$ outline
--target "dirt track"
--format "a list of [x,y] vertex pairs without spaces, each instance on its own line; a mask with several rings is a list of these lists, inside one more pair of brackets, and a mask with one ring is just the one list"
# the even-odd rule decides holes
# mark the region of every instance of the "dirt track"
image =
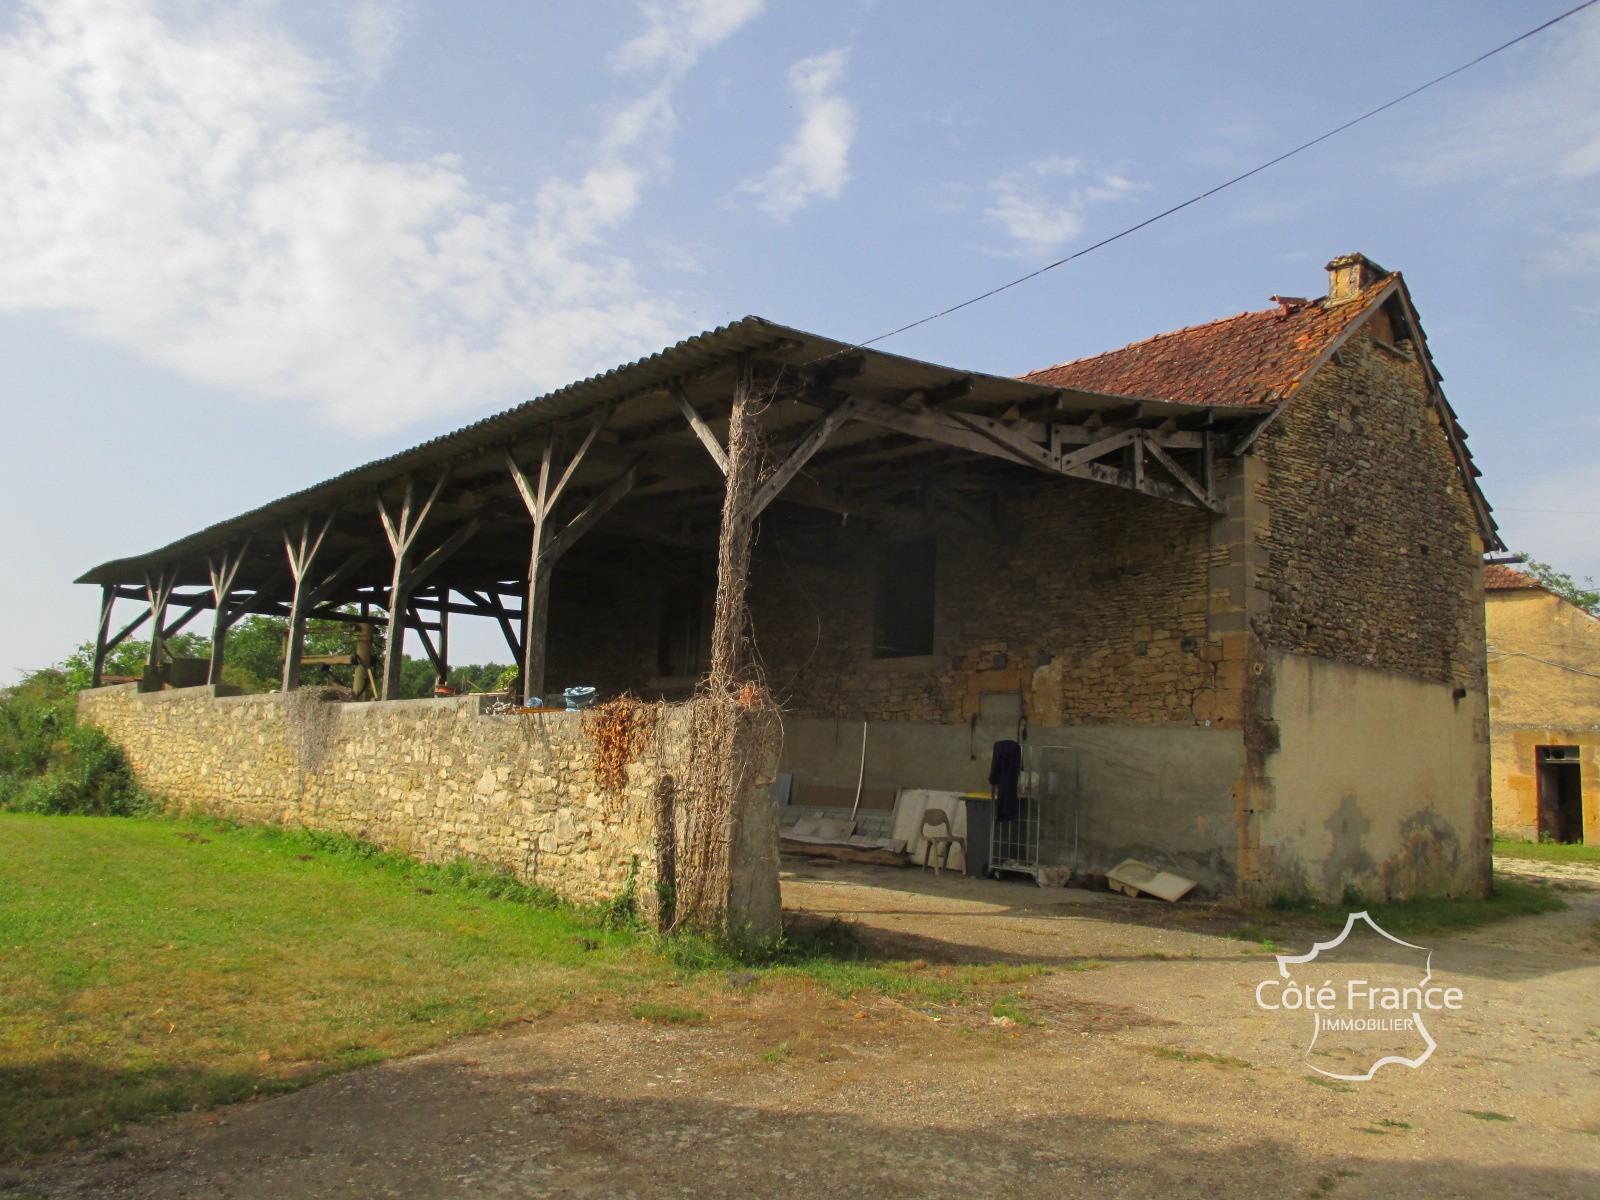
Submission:
[[1429,1019],[1439,1049],[1418,1070],[1384,1066],[1370,1083],[1341,1084],[1306,1069],[1303,1014],[1264,1014],[1251,999],[1275,958],[1223,935],[1238,917],[1219,911],[888,871],[796,865],[784,882],[789,907],[848,916],[914,957],[1069,964],[1023,983],[1029,1024],[995,1024],[986,1011],[920,1013],[885,1000],[865,1005],[798,988],[725,986],[694,1000],[712,1016],[706,1027],[659,1027],[604,1013],[551,1019],[335,1079],[286,1097],[137,1129],[120,1159],[81,1153],[14,1180],[15,1195],[180,1197],[513,1196],[1354,1196],[1594,1196],[1600,1187],[1600,887],[1568,879],[1570,912],[1509,922],[1473,935],[1431,941],[1433,972],[1466,993],[1464,1009]]

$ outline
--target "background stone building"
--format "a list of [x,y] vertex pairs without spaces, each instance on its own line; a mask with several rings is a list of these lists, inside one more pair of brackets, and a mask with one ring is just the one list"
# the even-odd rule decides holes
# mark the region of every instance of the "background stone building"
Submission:
[[1600,843],[1600,621],[1523,572],[1495,564],[1485,569],[1494,824],[1499,835],[1526,840]]
[[[1021,736],[1040,791],[1039,862],[1099,872],[1132,855],[1194,877],[1215,895],[1302,891],[1336,899],[1350,886],[1372,895],[1483,894],[1489,879],[1489,798],[1481,555],[1499,542],[1402,279],[1357,255],[1333,261],[1327,299],[1279,298],[1275,307],[1172,333],[1024,378],[1123,396],[1216,405],[1258,404],[1266,417],[1218,470],[1220,516],[1073,480],[1033,480],[1007,496],[996,533],[952,523],[910,546],[869,527],[835,529],[827,556],[795,554],[779,536],[759,546],[752,588],[756,635],[771,681],[787,704],[785,761],[799,803],[851,804],[866,721],[866,802],[888,804],[896,787],[984,788],[992,741]],[[918,645],[885,645],[887,599],[924,606]]]

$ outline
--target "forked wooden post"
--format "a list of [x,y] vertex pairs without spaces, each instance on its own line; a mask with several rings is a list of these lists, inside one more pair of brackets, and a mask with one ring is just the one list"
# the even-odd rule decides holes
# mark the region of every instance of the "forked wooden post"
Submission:
[[411,554],[417,535],[449,477],[448,470],[438,479],[425,502],[417,508],[415,482],[412,476],[406,476],[402,504],[398,513],[391,516],[380,495],[375,503],[394,557],[394,566],[388,600],[389,612],[384,651],[382,698],[386,700],[398,698],[401,684],[401,670],[406,613],[412,593],[421,581],[419,573],[412,570]]
[[218,556],[208,556],[208,565],[215,608],[212,641],[207,680],[214,693],[222,683],[222,674],[225,663],[225,649],[228,632],[241,614],[231,603],[235,579],[250,542],[249,537],[236,549],[226,545]]
[[322,522],[320,528],[313,535],[313,518],[307,517],[302,520],[297,537],[287,528],[282,531],[293,584],[282,676],[282,690],[288,692],[298,689],[301,660],[303,654],[307,609],[311,606],[307,585],[309,572],[334,518],[331,512]]
[[152,628],[147,664],[147,668],[152,671],[158,668],[163,651],[164,631],[167,608],[174,585],[174,578],[163,568],[153,576],[146,572],[146,592],[149,600]]
[[550,518],[581,463],[616,409],[610,404],[597,415],[587,434],[558,479],[552,481],[555,447],[553,433],[547,432],[541,444],[537,480],[530,480],[509,448],[505,455],[506,466],[533,522],[522,635],[522,696],[544,698],[550,583],[555,561],[632,488],[637,474],[632,466],[560,531]]

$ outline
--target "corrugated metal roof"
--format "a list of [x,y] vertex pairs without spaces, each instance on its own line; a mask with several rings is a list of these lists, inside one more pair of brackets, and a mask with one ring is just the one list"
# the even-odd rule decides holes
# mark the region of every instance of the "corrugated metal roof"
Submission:
[[329,508],[414,473],[436,470],[515,443],[546,425],[591,413],[607,405],[721,368],[747,355],[757,355],[795,368],[812,366],[835,356],[861,354],[867,366],[849,385],[858,387],[863,379],[884,389],[929,387],[958,378],[970,380],[977,400],[1003,405],[1054,396],[1063,410],[1088,412],[1139,404],[1149,416],[1208,413],[1256,417],[1260,410],[1134,399],[967,371],[862,348],[749,315],[737,322],[690,337],[661,351],[569,385],[393,455],[373,461],[189,535],[148,553],[103,563],[80,576],[78,583],[131,583],[152,567],[199,558],[242,536]]

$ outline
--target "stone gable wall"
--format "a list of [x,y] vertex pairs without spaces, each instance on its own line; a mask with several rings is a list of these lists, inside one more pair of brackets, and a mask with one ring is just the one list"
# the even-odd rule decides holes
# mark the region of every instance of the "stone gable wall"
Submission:
[[1266,555],[1263,579],[1269,602],[1259,629],[1269,646],[1359,666],[1484,690],[1481,549],[1471,507],[1419,362],[1378,344],[1369,330],[1360,330],[1319,372],[1257,444],[1268,473],[1260,486],[1269,516],[1260,536]]

